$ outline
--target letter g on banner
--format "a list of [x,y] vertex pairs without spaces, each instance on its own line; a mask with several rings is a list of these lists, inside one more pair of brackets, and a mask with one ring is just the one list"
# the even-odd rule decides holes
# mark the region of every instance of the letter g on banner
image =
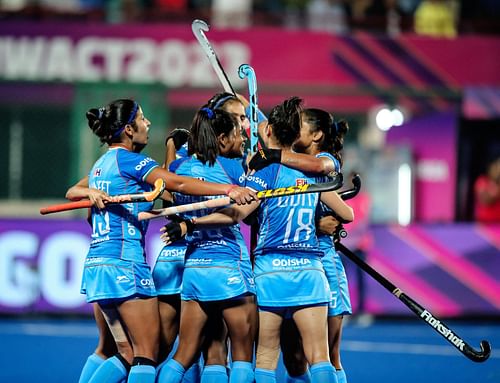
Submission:
[[39,295],[38,290],[38,283],[37,276],[34,265],[36,258],[38,245],[39,241],[37,235],[24,231],[11,231],[0,234],[0,305],[18,308],[22,308],[33,304]]

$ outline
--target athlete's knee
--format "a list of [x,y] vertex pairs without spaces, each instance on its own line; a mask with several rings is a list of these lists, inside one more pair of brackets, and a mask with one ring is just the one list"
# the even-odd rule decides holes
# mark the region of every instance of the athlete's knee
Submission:
[[306,354],[306,358],[310,365],[312,365],[318,363],[326,362],[330,362],[330,358],[328,350],[312,350],[311,352],[307,353]]
[[227,357],[227,348],[225,342],[221,342],[217,341],[212,343],[204,353],[204,357],[206,365],[226,365]]
[[257,348],[256,357],[256,367],[263,369],[271,370],[275,370],[277,367],[279,356],[279,346],[275,347],[271,347],[259,345]]

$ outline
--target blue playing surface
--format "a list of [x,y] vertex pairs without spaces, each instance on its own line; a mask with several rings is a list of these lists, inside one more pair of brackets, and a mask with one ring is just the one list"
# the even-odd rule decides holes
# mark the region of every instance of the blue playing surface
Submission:
[[[483,363],[475,363],[467,359],[425,323],[415,319],[415,321],[377,321],[363,325],[350,321],[344,327],[342,359],[350,383],[380,382],[389,383],[439,383],[443,382],[466,383],[500,382],[500,323],[466,322],[445,321],[449,326],[474,348],[479,349],[479,340],[486,339],[491,342],[493,350],[490,359]],[[89,354],[94,350],[97,338],[97,331],[92,320],[72,319],[52,319],[48,320],[18,319],[0,319],[0,382],[45,382],[64,383],[77,382],[80,370]],[[278,382],[282,382],[282,367],[280,363]]]

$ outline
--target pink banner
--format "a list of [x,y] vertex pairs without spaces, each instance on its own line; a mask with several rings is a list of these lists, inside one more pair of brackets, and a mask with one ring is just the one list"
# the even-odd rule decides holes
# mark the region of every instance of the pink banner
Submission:
[[[462,37],[455,39],[432,39],[408,35],[395,39],[360,34],[343,37],[318,32],[294,31],[272,28],[255,28],[242,31],[224,31],[210,30],[207,34],[234,86],[243,90],[246,84],[237,77],[237,68],[242,63],[249,63],[256,71],[262,105],[272,105],[286,95],[297,92],[313,105],[346,110],[363,110],[384,100],[383,94],[372,91],[397,87],[411,91],[458,91],[466,85],[483,84],[500,85],[500,73],[497,66],[500,61],[500,39],[485,37]],[[220,85],[192,33],[190,25],[129,25],[125,26],[66,24],[14,23],[4,22],[0,26],[0,79],[37,81],[162,83],[172,89],[171,102],[199,105],[199,100],[206,100],[206,94],[194,97],[190,89],[208,88],[207,95]]]

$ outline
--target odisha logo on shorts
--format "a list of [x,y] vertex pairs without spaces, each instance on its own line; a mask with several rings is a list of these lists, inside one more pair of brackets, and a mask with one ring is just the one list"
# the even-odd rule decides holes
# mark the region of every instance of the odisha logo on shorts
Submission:
[[291,259],[274,259],[272,260],[272,264],[274,267],[301,266],[312,264],[310,260],[306,258],[293,258]]
[[154,286],[154,284],[152,280],[153,279],[141,279],[140,282],[142,286]]

